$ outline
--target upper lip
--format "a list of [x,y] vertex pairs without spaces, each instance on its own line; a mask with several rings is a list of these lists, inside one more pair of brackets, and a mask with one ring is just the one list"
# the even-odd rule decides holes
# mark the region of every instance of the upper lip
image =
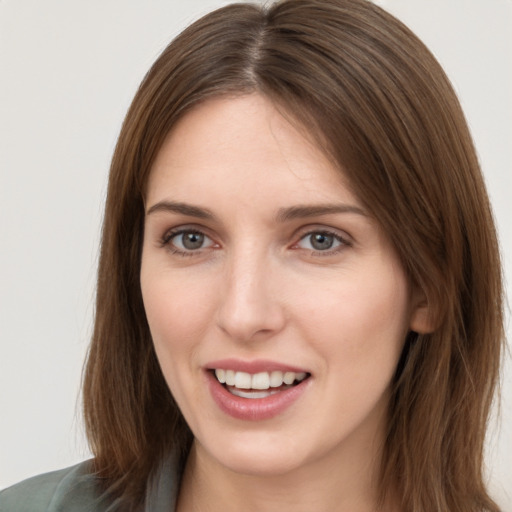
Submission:
[[283,371],[281,372],[309,373],[307,369],[275,361],[263,359],[253,360],[244,360],[233,358],[210,361],[205,365],[205,369],[209,370],[222,369],[226,369],[253,374],[264,372]]

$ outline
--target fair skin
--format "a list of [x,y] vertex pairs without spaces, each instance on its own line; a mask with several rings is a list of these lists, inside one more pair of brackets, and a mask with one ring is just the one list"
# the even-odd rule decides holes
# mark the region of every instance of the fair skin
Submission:
[[[342,174],[304,134],[282,116],[273,104],[258,94],[210,100],[186,114],[166,139],[151,170],[146,197],[146,218],[141,271],[141,285],[149,326],[165,379],[195,437],[185,471],[178,502],[178,511],[355,511],[375,510],[377,495],[376,477],[382,448],[390,386],[407,331],[424,329],[426,313],[416,293],[411,289],[387,238],[346,184]],[[273,372],[292,375],[293,383],[269,385]],[[240,374],[237,382],[219,383],[227,369]],[[249,376],[249,386],[242,383]]]

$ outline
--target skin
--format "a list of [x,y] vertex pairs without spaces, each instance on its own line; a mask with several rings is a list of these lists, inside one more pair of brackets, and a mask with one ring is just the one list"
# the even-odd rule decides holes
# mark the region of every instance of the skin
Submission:
[[[141,285],[146,312],[160,365],[170,389],[196,438],[181,483],[178,511],[284,510],[305,511],[367,511],[376,509],[376,480],[385,426],[390,384],[408,330],[424,331],[427,313],[418,292],[411,290],[393,248],[375,221],[352,193],[343,175],[303,133],[284,118],[268,99],[255,95],[210,100],[188,113],[169,134],[153,164],[147,188],[145,233],[141,272]],[[205,382],[205,364],[225,357],[247,361],[266,359],[302,368],[311,374],[302,396],[279,415],[262,421],[246,421],[229,416],[217,407]],[[309,206],[343,205],[344,211],[300,213],[283,218],[283,210]],[[197,249],[186,248],[179,229],[205,234]],[[314,248],[312,234],[330,237],[332,248]],[[168,208],[170,202],[188,204],[201,210]],[[201,216],[206,209],[211,217]]]

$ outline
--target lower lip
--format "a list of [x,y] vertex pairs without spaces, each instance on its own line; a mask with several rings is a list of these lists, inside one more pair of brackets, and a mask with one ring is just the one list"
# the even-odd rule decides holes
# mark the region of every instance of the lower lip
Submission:
[[310,378],[308,378],[296,385],[292,387],[264,398],[244,398],[233,395],[220,383],[211,372],[207,372],[207,378],[210,391],[214,400],[219,408],[225,413],[234,418],[249,421],[259,421],[272,418],[282,413],[300,398],[309,384]]

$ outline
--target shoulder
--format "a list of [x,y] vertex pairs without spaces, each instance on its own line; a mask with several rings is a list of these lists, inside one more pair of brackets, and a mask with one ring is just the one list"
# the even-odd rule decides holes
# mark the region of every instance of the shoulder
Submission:
[[107,509],[108,505],[102,501],[100,488],[98,484],[98,480],[92,472],[92,466],[89,460],[73,467],[37,476],[21,482],[0,492],[0,512],[82,512],[94,510],[100,512]]

